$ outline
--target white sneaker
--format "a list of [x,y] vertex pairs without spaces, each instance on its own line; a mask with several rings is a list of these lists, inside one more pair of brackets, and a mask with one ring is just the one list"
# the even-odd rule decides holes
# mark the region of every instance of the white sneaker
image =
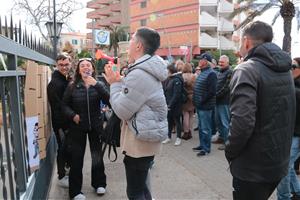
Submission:
[[106,190],[104,187],[98,187],[96,191],[97,194],[100,195],[101,195],[105,194]]
[[84,200],[87,198],[82,194],[81,193],[77,195],[72,199],[75,200]]
[[67,188],[69,187],[69,177],[68,176],[64,176],[62,179],[58,180],[58,185],[62,187]]
[[212,142],[214,142],[218,140],[219,138],[219,133],[217,132],[216,134],[212,136],[211,141]]
[[165,139],[162,143],[162,144],[166,144],[170,142],[171,140],[172,139],[169,138]]
[[179,146],[181,143],[181,139],[180,138],[176,138],[176,140],[174,144],[174,146]]

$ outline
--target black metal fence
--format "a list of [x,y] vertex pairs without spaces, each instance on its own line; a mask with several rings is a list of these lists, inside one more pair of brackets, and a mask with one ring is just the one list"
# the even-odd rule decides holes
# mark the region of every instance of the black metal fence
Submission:
[[51,179],[52,170],[55,154],[56,143],[53,137],[51,137],[47,146],[47,157],[40,162],[40,170],[32,174],[30,173],[29,160],[27,143],[25,116],[24,95],[24,89],[26,70],[19,66],[18,61],[30,60],[47,65],[53,65],[55,61],[51,58],[52,50],[38,40],[31,34],[27,33],[26,29],[23,30],[20,21],[18,27],[14,24],[11,16],[9,27],[5,16],[3,27],[3,20],[0,16],[0,62],[3,68],[0,71],[0,103],[2,120],[0,118],[0,199],[42,199],[46,197],[48,191],[49,183]]

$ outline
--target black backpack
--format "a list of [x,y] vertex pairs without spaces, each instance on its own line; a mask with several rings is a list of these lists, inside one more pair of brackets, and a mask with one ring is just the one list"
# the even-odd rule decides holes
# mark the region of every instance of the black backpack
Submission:
[[[117,160],[117,152],[116,148],[119,147],[120,147],[120,143],[121,125],[121,121],[116,114],[112,111],[112,114],[108,120],[103,133],[101,136],[101,140],[102,156],[103,158],[106,149],[108,145],[108,157],[111,162],[113,162]],[[115,159],[111,159],[111,150],[113,149],[115,155]]]

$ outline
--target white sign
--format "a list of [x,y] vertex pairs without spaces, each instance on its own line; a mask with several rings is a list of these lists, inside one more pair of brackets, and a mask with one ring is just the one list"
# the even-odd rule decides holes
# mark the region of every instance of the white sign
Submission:
[[94,34],[95,42],[96,44],[105,45],[109,45],[110,43],[110,32],[105,30],[95,30],[94,32],[95,36]]
[[32,172],[34,169],[38,168],[40,159],[39,158],[39,154],[38,135],[38,116],[33,116],[35,117],[26,117],[26,125],[27,131],[26,129],[28,141],[29,162],[29,164]]

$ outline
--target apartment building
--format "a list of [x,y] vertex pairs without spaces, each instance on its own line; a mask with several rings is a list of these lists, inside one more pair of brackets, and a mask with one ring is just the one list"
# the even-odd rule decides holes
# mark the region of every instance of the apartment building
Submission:
[[150,0],[131,0],[130,5],[130,20],[131,34],[139,27],[144,26],[148,26],[158,30],[161,36],[161,48],[156,52],[162,56],[166,56],[171,55],[176,58],[185,58],[190,61],[190,55],[194,56],[199,54],[203,51],[214,49],[234,49],[234,44],[231,39],[234,28],[232,21],[228,18],[235,8],[231,0]]
[[59,49],[63,49],[63,48],[67,41],[68,42],[71,44],[76,52],[80,53],[82,50],[87,48],[88,42],[89,41],[85,33],[75,32],[71,32],[69,33],[61,33],[59,41],[58,46]]
[[[93,9],[93,10],[87,13],[87,18],[92,20],[87,25],[88,30],[89,29],[104,29],[109,26],[116,25],[129,26],[129,14],[128,10],[129,6],[129,0],[92,0],[87,3],[87,8]],[[88,35],[88,39],[92,39],[92,35],[90,32]]]

